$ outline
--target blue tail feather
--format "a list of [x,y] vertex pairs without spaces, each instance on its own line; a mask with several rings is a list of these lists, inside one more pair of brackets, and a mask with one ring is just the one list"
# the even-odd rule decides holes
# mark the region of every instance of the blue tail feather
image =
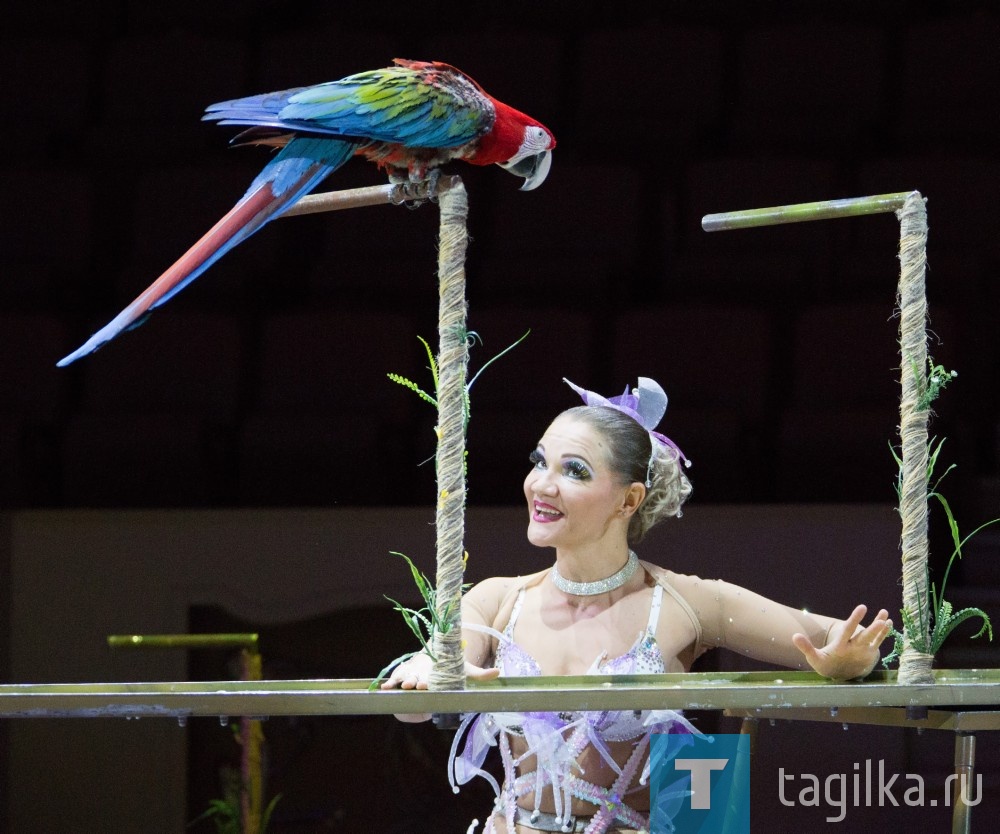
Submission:
[[263,204],[214,249],[177,278],[169,275],[175,267],[183,268],[182,263],[190,256],[197,260],[202,254],[197,251],[200,245],[212,246],[204,238],[110,322],[90,337],[85,344],[56,364],[64,366],[96,350],[125,330],[132,329],[142,324],[152,311],[170,300],[228,252],[273,219],[280,216],[330,174],[349,160],[358,147],[355,143],[328,138],[296,137],[267,164],[238,203],[212,231],[223,234],[227,231],[226,220],[238,219],[241,207],[252,209],[259,201]]

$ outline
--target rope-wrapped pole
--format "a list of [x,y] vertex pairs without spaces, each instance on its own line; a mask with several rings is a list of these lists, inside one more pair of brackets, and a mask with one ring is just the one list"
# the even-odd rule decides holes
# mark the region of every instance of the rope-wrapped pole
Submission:
[[927,228],[925,200],[919,192],[913,191],[705,215],[702,220],[703,229],[710,232],[843,217],[851,217],[894,211],[900,223],[900,274],[897,297],[900,317],[901,390],[900,423],[901,452],[900,495],[903,607],[920,633],[904,628],[904,646],[900,657],[899,684],[922,684],[932,682],[932,655],[918,650],[917,646],[930,647],[930,610],[928,568],[928,424],[929,416],[926,331],[927,308],[925,283]]
[[437,548],[436,603],[439,621],[449,624],[447,630],[439,628],[434,636],[433,649],[436,661],[429,680],[431,690],[462,689],[465,683],[463,650],[461,644],[461,597],[464,563],[465,467],[465,406],[468,353],[466,321],[465,256],[468,240],[466,221],[468,210],[467,193],[460,178],[455,176],[439,180],[438,200],[440,209],[439,256],[438,266],[439,290],[438,425],[436,468],[438,490],[436,520]]
[[900,276],[897,300],[900,312],[901,400],[900,412],[901,470],[900,511],[902,522],[901,546],[902,558],[903,608],[911,615],[913,624],[921,633],[915,634],[905,628],[903,650],[900,657],[899,680],[901,684],[931,683],[933,655],[917,650],[913,643],[929,648],[928,527],[928,486],[927,481],[929,404],[926,397],[928,360],[926,328],[927,310],[925,277],[926,267],[927,222],[925,200],[919,192],[911,192],[897,213],[900,223]]

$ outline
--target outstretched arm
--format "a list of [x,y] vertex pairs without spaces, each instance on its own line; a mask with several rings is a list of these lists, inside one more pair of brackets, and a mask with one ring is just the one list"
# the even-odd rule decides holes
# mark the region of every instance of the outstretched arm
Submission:
[[724,647],[765,662],[798,669],[810,667],[824,676],[839,679],[848,679],[867,675],[878,661],[880,645],[891,632],[892,625],[886,610],[881,610],[867,627],[861,624],[868,610],[864,605],[858,605],[847,619],[841,620],[789,607],[730,583],[674,575],[673,582],[697,614],[702,630],[700,650],[716,647]]

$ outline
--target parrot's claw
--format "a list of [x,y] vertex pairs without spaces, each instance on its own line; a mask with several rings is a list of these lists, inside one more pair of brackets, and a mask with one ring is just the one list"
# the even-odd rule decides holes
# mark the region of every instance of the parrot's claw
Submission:
[[434,168],[428,172],[427,176],[424,182],[426,186],[427,198],[433,203],[438,203],[438,187],[441,175],[440,169]]
[[398,204],[405,204],[408,208],[415,209],[427,201],[437,203],[437,190],[441,172],[437,169],[432,169],[421,179],[390,174],[389,179],[390,183],[395,186],[392,202]]

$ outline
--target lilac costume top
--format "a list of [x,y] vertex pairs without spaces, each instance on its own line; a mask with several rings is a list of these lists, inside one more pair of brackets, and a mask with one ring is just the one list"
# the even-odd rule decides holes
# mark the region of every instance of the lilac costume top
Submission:
[[[533,792],[537,811],[543,789],[551,785],[556,818],[567,820],[575,797],[594,804],[596,811],[586,828],[586,834],[602,834],[615,824],[648,831],[648,817],[624,803],[628,793],[641,789],[648,778],[648,738],[652,732],[697,733],[679,711],[666,710],[557,713],[485,713],[466,716],[453,742],[449,769],[453,787],[479,775],[490,781],[498,797],[494,814],[504,814],[510,834],[524,809],[517,809],[517,800]],[[805,660],[789,639],[796,630],[807,634],[815,645],[825,645],[834,621],[785,606],[727,582],[674,573],[644,561],[640,565],[655,582],[647,626],[627,653],[613,659],[597,658],[589,671],[598,674],[651,674],[686,670],[697,656],[711,648],[726,647],[767,662],[791,668],[804,668]],[[511,610],[503,630],[466,622],[463,627],[489,634],[498,641],[495,664],[504,676],[539,676],[538,662],[514,641],[514,629],[526,589],[544,580],[547,570],[520,579],[501,603],[499,611]],[[591,745],[618,777],[608,789],[588,782],[580,775],[577,759]],[[502,786],[482,767],[490,747],[499,746],[505,772]],[[605,742],[635,741],[634,751],[625,765],[620,767],[610,755]],[[660,648],[655,635],[661,608],[670,605],[670,629],[660,629],[661,639],[672,641]],[[523,737],[528,751],[515,757],[510,747],[509,735]],[[537,770],[519,775],[515,770],[534,755]],[[457,751],[463,735],[467,740],[460,756]],[[493,830],[493,815],[483,834]]]
[[[453,742],[450,766],[452,784],[463,784],[478,774],[492,783],[498,801],[483,834],[492,833],[494,814],[504,814],[508,832],[515,832],[518,798],[534,792],[534,809],[530,819],[537,819],[543,788],[552,786],[556,821],[566,821],[563,830],[574,831],[569,821],[574,797],[594,804],[596,812],[585,829],[588,834],[601,834],[615,824],[636,829],[649,829],[649,816],[626,805],[627,794],[644,788],[649,776],[648,747],[651,732],[696,733],[695,729],[678,711],[672,710],[490,713],[466,716]],[[665,588],[655,585],[647,625],[627,652],[610,660],[602,653],[586,672],[593,675],[661,674],[667,671],[655,635]],[[536,660],[514,640],[514,630],[526,590],[521,587],[503,633],[484,626],[466,626],[489,633],[498,640],[495,663],[504,677],[534,677],[543,674]],[[612,786],[604,787],[590,783],[581,777],[577,759],[591,745],[618,777]],[[498,737],[505,775],[503,788],[481,767],[489,748],[496,745]],[[623,768],[609,753],[606,742],[635,742],[634,749]],[[515,757],[510,748],[508,734],[524,737],[528,750]],[[536,771],[517,775],[516,769],[525,759],[535,756]],[[457,755],[458,743],[467,730],[466,745],[461,755]],[[633,784],[642,764],[638,784]]]

